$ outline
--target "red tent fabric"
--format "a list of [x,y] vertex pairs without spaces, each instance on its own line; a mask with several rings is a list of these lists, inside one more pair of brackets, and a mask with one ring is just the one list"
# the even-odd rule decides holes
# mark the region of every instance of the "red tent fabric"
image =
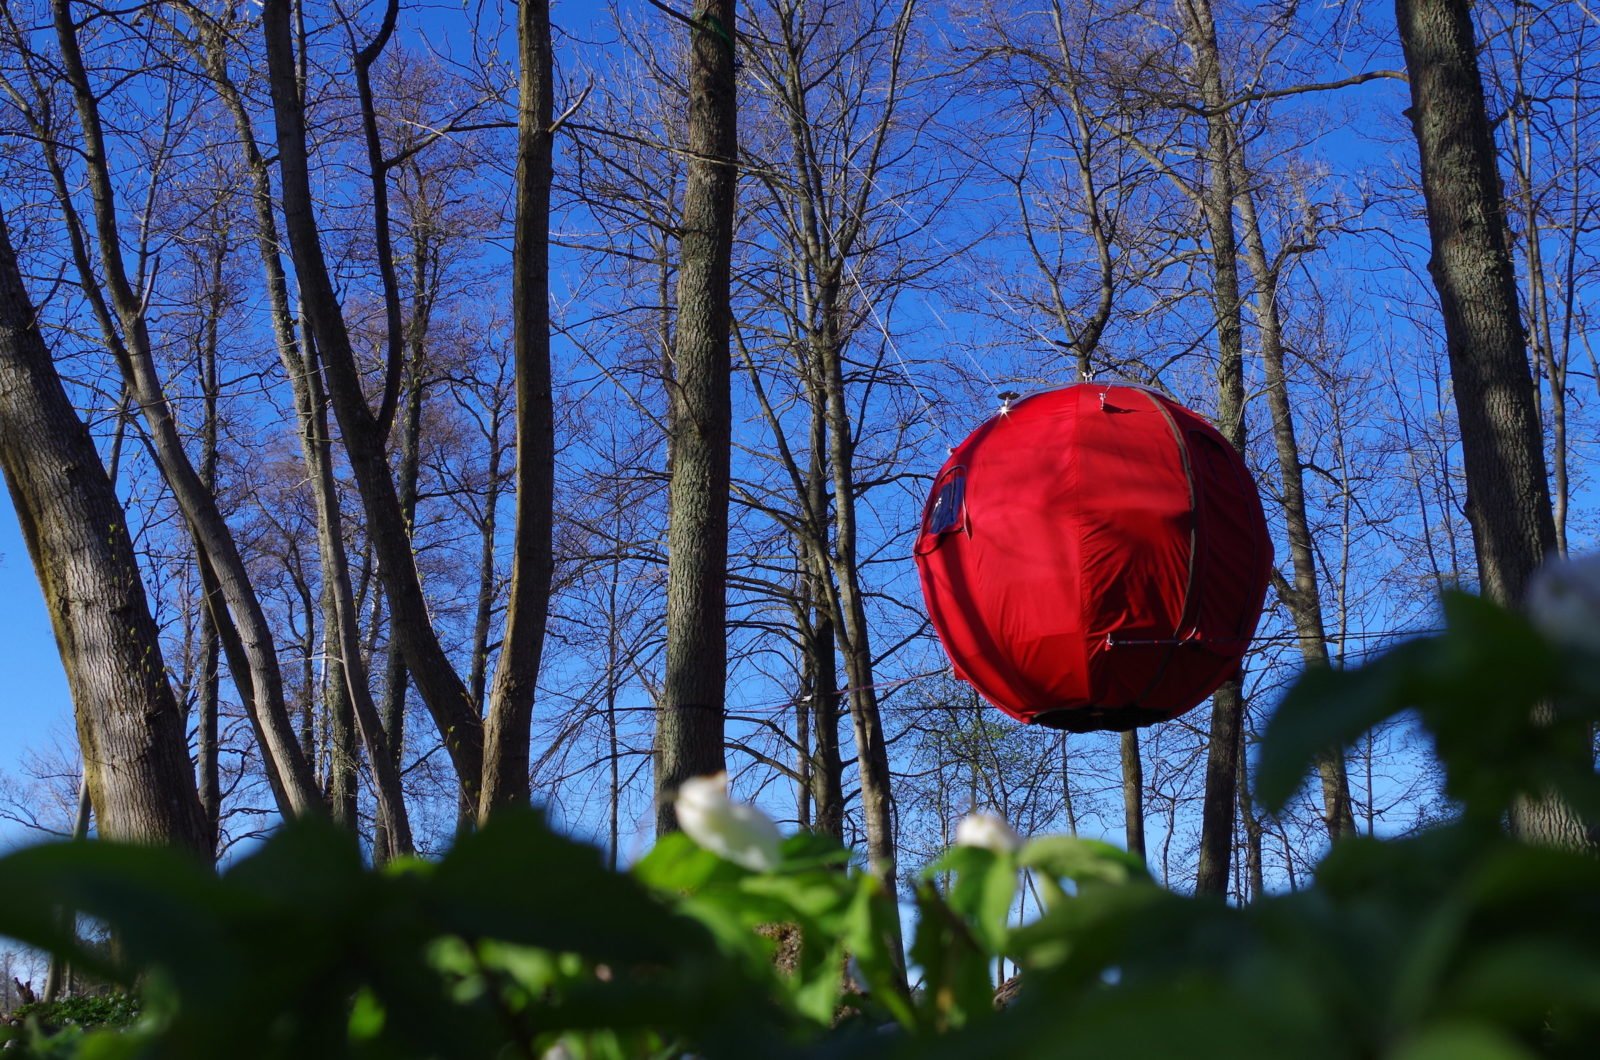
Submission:
[[1206,420],[1151,390],[1129,385],[1082,383],[1028,397],[985,422],[952,452],[932,488],[914,551],[928,612],[958,676],[973,685],[985,699],[1018,720],[1077,731],[1125,729],[1175,717],[1197,706],[1237,669],[1261,615],[1273,550],[1255,484],[1239,454]]

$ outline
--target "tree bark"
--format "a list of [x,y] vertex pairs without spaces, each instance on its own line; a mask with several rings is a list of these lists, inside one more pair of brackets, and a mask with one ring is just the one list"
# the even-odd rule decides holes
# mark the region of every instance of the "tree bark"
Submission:
[[[220,840],[221,803],[219,730],[221,641],[211,607],[203,602],[200,609],[196,739],[196,769],[199,797],[210,840],[210,849],[214,859]],[[217,361],[219,330],[223,309],[223,268],[229,247],[225,234],[211,249],[212,254],[205,333],[201,350],[201,383],[204,402],[200,475],[203,488],[215,495],[217,481],[220,380]],[[123,407],[119,412],[118,431],[113,447],[110,476],[115,487],[126,405],[126,389]]]
[[[282,813],[292,815],[323,813],[322,798],[289,719],[274,639],[231,532],[188,457],[154,362],[144,303],[129,276],[122,252],[116,201],[98,102],[81,55],[69,0],[52,0],[53,25],[81,126],[99,256],[111,304],[107,307],[70,217],[74,254],[85,292],[96,311],[104,336],[146,420],[155,458],[185,518],[198,550],[205,554],[234,626],[250,673],[256,730]],[[70,195],[59,185],[64,210],[70,207]]]
[[1146,854],[1143,788],[1143,772],[1137,730],[1127,730],[1120,734],[1120,745],[1122,788],[1125,816],[1125,844],[1128,851],[1144,859]]
[[281,176],[285,229],[311,330],[316,338],[330,396],[367,518],[367,527],[378,561],[390,609],[392,634],[399,641],[414,683],[435,720],[465,796],[475,802],[482,783],[483,726],[465,686],[446,655],[431,622],[379,426],[363,392],[351,340],[322,249],[310,181],[305,114],[296,69],[290,0],[265,0],[262,17]]
[[205,857],[207,836],[186,744],[182,714],[166,676],[157,627],[150,610],[122,509],[88,432],[71,405],[37,326],[4,218],[0,216],[0,463],[50,615],[74,704],[88,795],[98,813],[101,833],[109,838],[186,847]]
[[1479,562],[1479,581],[1486,595],[1506,603],[1519,600],[1528,577],[1555,547],[1555,531],[1525,334],[1520,315],[1513,262],[1505,242],[1499,175],[1478,64],[1470,6],[1465,0],[1397,0],[1396,12],[1407,63],[1412,104],[1409,113],[1419,148],[1422,182],[1433,252],[1428,265],[1440,298],[1469,495],[1467,509]]
[[[1494,142],[1485,104],[1470,5],[1463,0],[1396,0],[1396,14],[1408,71],[1412,105],[1409,112],[1417,142],[1433,252],[1428,266],[1439,294],[1468,491],[1467,513],[1472,527],[1482,593],[1508,605],[1519,602],[1531,573],[1556,549],[1556,535],[1534,388],[1519,308],[1514,267],[1505,239],[1504,212]],[[1520,798],[1511,809],[1511,832],[1529,841],[1593,849],[1600,844],[1595,831],[1559,800],[1549,795]]]
[[1255,812],[1251,795],[1246,755],[1241,747],[1239,758],[1238,800],[1240,816],[1244,827],[1245,849],[1245,889],[1239,896],[1240,904],[1257,899],[1265,893],[1263,867],[1262,826]]
[[[1246,260],[1255,285],[1254,315],[1265,378],[1293,576],[1292,585],[1273,575],[1294,623],[1304,664],[1309,668],[1330,665],[1319,575],[1307,512],[1302,465],[1287,382],[1282,322],[1277,301],[1279,267],[1270,261],[1245,161],[1243,143],[1234,143],[1233,166]],[[1322,788],[1325,827],[1331,841],[1355,833],[1347,770],[1342,749],[1318,755],[1317,766]]]
[[819,832],[844,841],[843,768],[839,732],[841,713],[834,623],[826,592],[817,592],[816,579],[830,577],[825,565],[815,556],[807,556],[811,569],[803,576],[813,584],[805,602],[810,614],[806,651],[811,700],[801,707],[808,712],[807,725],[810,747],[801,749],[808,757],[807,777],[810,789],[812,827]]
[[[1212,299],[1218,340],[1217,425],[1222,434],[1242,453],[1245,445],[1242,310],[1233,212],[1235,192],[1232,176],[1232,139],[1224,108],[1227,97],[1210,0],[1187,0],[1184,6],[1185,34],[1195,60],[1198,95],[1207,110],[1204,183],[1200,198],[1207,225],[1213,274]],[[1213,695],[1196,889],[1197,894],[1226,895],[1229,884],[1243,708],[1242,686],[1237,678],[1226,681]]]
[[[549,332],[549,211],[552,174],[553,90],[549,7],[546,0],[519,0],[520,75],[516,223],[513,251],[513,294],[516,419],[515,523],[505,631],[490,697],[485,734],[484,779],[479,810],[480,823],[498,806],[525,804],[529,799],[529,742],[553,578],[554,425]],[[722,342],[726,357],[726,314]]]
[[731,426],[730,363],[730,291],[737,146],[735,0],[699,0],[694,8],[689,79],[689,160],[681,226],[678,310],[671,391],[666,670],[655,739],[657,834],[677,830],[674,795],[685,778],[723,771],[726,668],[726,580]]
[[[343,654],[334,586],[335,577],[331,555],[324,551],[321,560],[322,655],[324,660],[322,692],[327,729],[327,796],[334,822],[354,832],[358,826],[359,763],[356,746],[355,723],[342,659]],[[384,858],[379,851],[380,843],[374,840],[374,862],[381,862]]]
[[[414,850],[396,757],[389,750],[386,733],[372,693],[368,670],[360,642],[359,626],[342,526],[324,396],[316,369],[316,346],[309,342],[302,346],[305,385],[300,396],[311,405],[300,414],[312,430],[311,443],[305,453],[317,506],[318,545],[331,599],[338,653],[338,671],[344,681],[340,689],[341,709],[349,712],[365,746],[379,812],[386,828],[383,849],[374,851],[375,861],[411,854]],[[349,732],[343,753],[354,753]]]
[[[422,351],[418,337],[419,322],[413,317],[413,346],[404,392],[404,411],[400,423],[397,491],[404,528],[408,541],[414,536],[419,476],[421,423],[425,390]],[[409,678],[402,649],[392,630],[384,654],[384,680],[381,713],[386,739],[398,768],[402,761],[406,727],[405,710]],[[487,609],[480,584],[479,625],[475,631],[468,693],[474,714],[481,714],[484,695],[483,667],[486,663]],[[496,501],[499,448],[492,449],[490,494],[487,500],[491,525],[483,531],[491,537],[484,543],[489,552],[489,576],[492,585],[492,518]],[[374,854],[387,856],[387,828],[380,816],[374,827]],[[382,590],[375,594],[375,609]],[[374,617],[373,633],[378,624]]]

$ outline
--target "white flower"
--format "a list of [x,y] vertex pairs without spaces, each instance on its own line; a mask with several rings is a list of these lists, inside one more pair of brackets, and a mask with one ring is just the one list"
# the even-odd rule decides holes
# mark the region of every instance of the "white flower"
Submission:
[[999,853],[1012,853],[1020,848],[1022,840],[1003,818],[993,814],[973,812],[960,821],[956,830],[955,845],[984,848]]
[[782,836],[776,824],[755,806],[732,801],[727,795],[727,774],[723,772],[709,776],[690,778],[680,785],[675,802],[678,821],[683,831],[700,846],[725,859],[753,871],[761,872],[774,870],[780,862],[779,848]]
[[1533,623],[1550,641],[1600,654],[1600,554],[1578,558],[1547,563],[1538,570],[1530,581],[1526,595],[1526,608]]

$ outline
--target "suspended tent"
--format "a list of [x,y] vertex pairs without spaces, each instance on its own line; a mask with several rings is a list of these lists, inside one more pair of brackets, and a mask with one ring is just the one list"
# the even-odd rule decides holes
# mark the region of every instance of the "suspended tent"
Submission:
[[1257,489],[1240,455],[1206,420],[1154,391],[1125,384],[1081,383],[1027,397],[984,423],[953,451],[933,484],[914,551],[928,613],[956,672],[989,702],[1020,721],[1073,731],[1122,730],[1173,718],[1197,706],[1238,669],[1263,607],[1273,553]]

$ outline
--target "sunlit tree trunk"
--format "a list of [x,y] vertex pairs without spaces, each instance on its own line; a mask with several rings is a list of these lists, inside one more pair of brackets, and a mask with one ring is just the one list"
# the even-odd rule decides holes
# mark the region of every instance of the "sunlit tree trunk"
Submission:
[[[1557,546],[1533,385],[1511,257],[1506,245],[1499,177],[1478,62],[1470,5],[1463,0],[1396,0],[1396,12],[1409,75],[1412,125],[1418,144],[1432,250],[1429,266],[1440,299],[1468,488],[1467,512],[1472,526],[1482,591],[1498,601],[1518,602],[1533,571]],[[1568,805],[1553,797],[1524,797],[1511,808],[1512,832],[1533,841],[1584,847],[1597,846],[1597,835]]]
[[[519,0],[520,71],[516,225],[513,249],[513,297],[516,404],[515,526],[504,637],[489,702],[485,734],[484,780],[479,807],[480,823],[497,806],[524,804],[529,800],[529,741],[553,577],[554,428],[549,333],[549,220],[554,112],[549,8],[545,0]],[[723,349],[726,355],[726,326],[724,322]]]
[[74,706],[88,796],[96,810],[102,836],[184,847],[209,860],[209,842],[187,750],[182,714],[167,678],[157,627],[150,610],[122,507],[88,432],[66,394],[37,325],[35,310],[25,289],[4,218],[0,216],[0,463],[51,619]]
[[[1211,296],[1217,333],[1217,427],[1241,453],[1245,443],[1242,309],[1233,211],[1235,191],[1231,168],[1232,146],[1231,128],[1225,116],[1226,93],[1210,0],[1187,0],[1183,5],[1185,37],[1194,58],[1199,99],[1208,109],[1201,204],[1206,221],[1212,272]],[[1232,677],[1213,694],[1196,887],[1197,894],[1225,895],[1228,889],[1234,829],[1243,708],[1241,681]]]
[[[1294,622],[1302,657],[1307,667],[1326,667],[1330,664],[1319,575],[1305,499],[1304,474],[1287,380],[1282,322],[1277,301],[1282,260],[1270,261],[1241,143],[1234,144],[1233,165],[1245,259],[1255,285],[1254,312],[1280,478],[1280,485],[1293,577],[1292,584],[1273,570],[1274,583]],[[1325,826],[1331,840],[1356,833],[1345,760],[1342,750],[1320,754],[1317,763],[1323,800]]]
[[688,117],[689,160],[682,218],[673,375],[670,381],[670,446],[666,671],[657,721],[655,756],[656,825],[659,834],[678,828],[672,799],[684,779],[723,770],[727,647],[725,626],[731,415],[729,342],[731,255],[737,171],[735,0],[699,0],[694,7],[690,54]]
[[1143,770],[1137,730],[1128,730],[1120,733],[1120,752],[1122,785],[1125,819],[1125,842],[1127,850],[1143,859],[1146,854],[1144,813]]

